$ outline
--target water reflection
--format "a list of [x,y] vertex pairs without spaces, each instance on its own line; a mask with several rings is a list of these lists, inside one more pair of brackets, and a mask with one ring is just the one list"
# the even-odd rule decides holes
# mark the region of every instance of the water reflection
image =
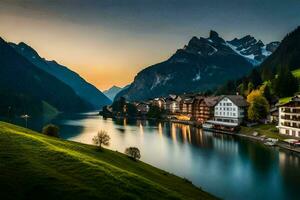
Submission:
[[61,116],[53,121],[61,127],[61,134],[64,138],[85,143],[91,143],[94,135],[100,130],[106,130],[109,134],[111,138],[111,144],[109,148],[123,152],[127,146],[136,146],[141,150],[142,160],[157,167],[164,169],[170,172],[189,179],[195,184],[210,192],[220,197],[227,199],[300,199],[300,193],[297,191],[300,184],[300,164],[299,156],[288,152],[280,151],[276,148],[271,148],[267,147],[262,144],[250,141],[241,138],[209,132],[182,124],[152,121],[117,119],[119,120],[105,119],[98,116],[90,115],[77,115],[73,116]]

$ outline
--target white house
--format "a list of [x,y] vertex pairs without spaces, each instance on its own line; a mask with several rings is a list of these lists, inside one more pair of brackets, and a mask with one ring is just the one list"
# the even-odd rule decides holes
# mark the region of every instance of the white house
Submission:
[[227,125],[237,126],[241,124],[246,114],[246,109],[248,105],[246,101],[242,96],[238,95],[227,95],[225,96],[221,96],[214,108],[214,120],[217,124],[226,126]]
[[279,133],[282,134],[300,138],[300,98],[299,96],[295,96],[288,102],[279,106],[279,122],[277,128],[279,129]]

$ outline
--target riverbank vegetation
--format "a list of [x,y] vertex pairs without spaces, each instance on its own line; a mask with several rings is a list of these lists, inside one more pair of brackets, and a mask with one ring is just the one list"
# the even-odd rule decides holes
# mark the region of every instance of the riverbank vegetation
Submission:
[[2,199],[114,199],[124,199],[128,200],[133,199],[214,199],[214,197],[189,183],[183,179],[139,161],[138,163],[134,161],[123,154],[106,149],[102,151],[96,151],[98,147],[64,140],[57,138],[46,136],[24,128],[3,122],[0,122],[0,193]]
[[288,137],[284,135],[279,134],[278,131],[278,130],[274,124],[259,124],[252,127],[248,127],[244,126],[241,127],[240,133],[247,135],[251,135],[252,136],[254,132],[257,132],[260,136],[265,135],[267,137],[274,138],[282,140],[287,139]]

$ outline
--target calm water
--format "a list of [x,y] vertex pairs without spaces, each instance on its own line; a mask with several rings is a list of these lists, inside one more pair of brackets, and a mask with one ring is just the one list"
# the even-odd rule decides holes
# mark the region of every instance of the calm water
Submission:
[[117,150],[123,152],[127,146],[136,146],[141,150],[142,160],[150,164],[190,180],[196,185],[201,187],[205,190],[225,199],[300,199],[300,159],[299,155],[267,147],[262,144],[235,137],[204,131],[185,125],[170,123],[164,123],[145,121],[132,121],[107,119],[87,113],[69,116],[60,116],[52,122],[60,126],[61,130],[61,137],[71,140],[84,143],[91,143],[92,137],[96,134],[98,130],[105,130],[109,133],[111,140],[110,149]]

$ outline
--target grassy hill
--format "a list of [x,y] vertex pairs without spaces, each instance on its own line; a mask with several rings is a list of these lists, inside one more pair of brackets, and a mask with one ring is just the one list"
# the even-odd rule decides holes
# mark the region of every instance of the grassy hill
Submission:
[[99,151],[94,146],[48,137],[30,130],[0,121],[0,199],[99,199],[110,199],[114,200],[121,199],[127,200],[136,199],[215,199],[210,195],[185,180],[142,162],[136,162],[128,158],[123,154],[109,150]]

